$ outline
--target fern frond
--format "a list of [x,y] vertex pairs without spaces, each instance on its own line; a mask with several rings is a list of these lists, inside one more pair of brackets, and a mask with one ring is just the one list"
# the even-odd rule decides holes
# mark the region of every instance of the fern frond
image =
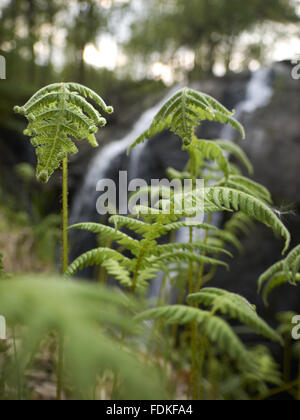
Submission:
[[203,159],[207,159],[209,160],[216,161],[219,167],[223,172],[227,179],[229,175],[229,166],[226,158],[221,148],[217,144],[216,142],[212,141],[199,139],[194,136],[193,135],[193,139],[189,146],[186,146],[185,149],[191,152],[198,151]]
[[182,172],[175,170],[177,169],[172,168],[168,168],[166,171],[168,178],[173,179],[178,179],[182,180],[186,179],[190,179],[190,173],[188,172]]
[[240,211],[257,220],[269,227],[276,233],[285,239],[285,248],[284,246],[283,254],[287,251],[290,245],[291,237],[289,232],[282,222],[264,202],[250,195],[243,192],[228,188],[220,187],[206,188],[206,196],[211,201],[219,206],[223,206],[230,211],[232,208],[236,211]]
[[199,251],[214,255],[223,254],[233,258],[233,256],[230,252],[223,248],[207,245],[200,241],[197,241],[192,244],[188,243],[174,243],[163,245],[158,245],[156,249],[158,255],[162,253],[168,252],[172,252],[175,250],[187,250],[191,252],[195,251]]
[[[20,373],[35,368],[34,363],[36,352],[43,349],[42,344],[54,330],[65,337],[64,354],[66,378],[66,385],[71,398],[89,399],[93,397],[89,390],[93,389],[105,372],[118,375],[120,382],[119,398],[124,399],[151,399],[155,395],[157,399],[161,396],[159,375],[157,374],[153,365],[147,367],[142,363],[138,353],[127,343],[126,348],[120,346],[119,334],[124,331],[128,334],[137,332],[136,324],[129,317],[124,314],[136,311],[137,305],[133,300],[116,289],[109,290],[97,285],[68,281],[58,277],[37,277],[29,276],[0,282],[0,299],[1,315],[6,317],[8,327],[20,325],[18,337],[18,360]],[[26,378],[22,375],[22,385],[26,386]],[[13,376],[16,366],[10,366]],[[43,351],[43,360],[45,355]]]
[[233,142],[229,140],[225,140],[219,139],[214,141],[216,142],[215,143],[224,151],[231,154],[233,156],[245,166],[248,171],[249,175],[254,173],[254,169],[250,161],[244,151],[238,145]]
[[1,252],[0,255],[0,280],[5,278],[6,275],[3,264],[3,256]]
[[40,90],[22,107],[15,106],[15,112],[23,115],[28,119],[29,123],[28,127],[24,134],[32,137],[31,141],[36,150],[38,160],[37,171],[37,178],[42,182],[47,182],[53,173],[60,165],[62,160],[68,156],[77,153],[78,150],[72,139],[81,140],[86,138],[93,147],[99,146],[94,135],[98,131],[98,127],[102,127],[106,124],[106,120],[100,114],[85,98],[90,98],[106,112],[109,113],[113,112],[112,107],[107,106],[101,98],[96,93],[85,87],[74,83],[57,83],[45,87]]
[[250,234],[255,225],[252,218],[241,212],[237,213],[235,213],[231,218],[225,225],[225,230],[234,234],[237,235],[241,233],[245,234],[246,236]]
[[260,276],[258,283],[258,292],[260,292],[261,291],[264,284],[272,277],[279,272],[281,272],[284,268],[284,261],[279,261],[281,262],[278,262],[272,266],[264,273]]
[[170,324],[174,324],[183,325],[195,322],[201,326],[209,340],[217,346],[219,350],[229,355],[231,358],[239,363],[241,367],[252,370],[256,370],[257,367],[250,354],[228,324],[220,318],[200,309],[179,305],[173,305],[149,310],[139,314],[136,318],[137,321],[152,319],[161,319]]
[[131,276],[129,271],[116,260],[114,259],[104,259],[102,263],[102,267],[104,267],[109,275],[113,276],[114,278],[118,280],[121,285],[128,288],[129,290],[132,286],[132,281]]
[[122,262],[127,265],[130,265],[130,260],[118,252],[114,250],[107,248],[99,248],[87,252],[79,257],[71,264],[66,272],[66,276],[71,276],[75,274],[80,270],[86,267],[96,265],[100,265],[107,260],[111,259]]
[[136,146],[160,132],[166,130],[170,130],[181,137],[185,145],[188,145],[191,141],[194,130],[200,122],[206,120],[219,122],[227,124],[231,124],[233,128],[237,129],[244,138],[245,136],[244,129],[233,117],[234,112],[229,111],[213,98],[208,95],[204,94],[188,88],[185,88],[176,93],[162,108],[155,117],[149,129],[138,138],[129,149],[129,151]]
[[201,304],[212,308],[212,312],[214,313],[220,312],[221,314],[230,316],[231,318],[239,320],[243,324],[248,326],[256,332],[273,341],[282,342],[281,337],[262,320],[257,314],[255,309],[246,299],[239,295],[228,292],[224,290],[209,288],[205,288],[199,293],[189,295],[187,299],[190,305]]

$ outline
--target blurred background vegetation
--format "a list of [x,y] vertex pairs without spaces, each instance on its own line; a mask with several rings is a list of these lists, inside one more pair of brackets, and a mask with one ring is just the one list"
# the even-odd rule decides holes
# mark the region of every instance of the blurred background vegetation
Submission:
[[[36,183],[31,165],[34,165],[34,153],[22,133],[25,122],[14,115],[12,109],[15,104],[21,104],[41,86],[57,81],[76,81],[87,85],[98,92],[116,107],[116,114],[111,121],[111,125],[122,125],[129,127],[137,114],[155,100],[155,95],[160,95],[166,87],[178,83],[199,80],[213,74],[218,77],[234,72],[253,70],[275,61],[294,58],[300,51],[299,38],[299,0],[171,0],[0,0],[0,54],[5,57],[7,65],[7,79],[0,82],[0,249],[6,249],[5,263],[9,271],[28,271],[51,265],[56,253],[55,246],[58,237],[59,219],[57,215],[59,204],[55,199],[59,183],[56,179],[47,187],[41,187]],[[33,257],[32,262],[21,258],[29,252]]]

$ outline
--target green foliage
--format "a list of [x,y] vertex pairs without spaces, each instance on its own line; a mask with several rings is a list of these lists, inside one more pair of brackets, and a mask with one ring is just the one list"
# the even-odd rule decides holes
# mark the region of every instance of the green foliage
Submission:
[[219,122],[232,125],[232,127],[238,130],[244,138],[245,133],[241,125],[233,118],[234,112],[229,111],[216,100],[207,94],[201,93],[189,88],[184,88],[170,98],[155,117],[149,129],[142,134],[133,144],[129,150],[148,139],[161,132],[168,129],[180,136],[184,144],[188,145],[191,143],[195,128],[199,125],[200,122],[206,120]]
[[274,230],[274,232],[281,236],[285,239],[285,246],[283,252],[284,254],[288,249],[291,241],[290,233],[273,211],[262,201],[254,196],[235,189],[222,187],[206,188],[206,196],[210,201],[219,206],[225,207],[228,210],[234,209],[236,211],[241,211],[245,214],[259,221]]
[[194,137],[191,144],[185,149],[192,151],[190,152],[195,153],[199,153],[201,160],[207,159],[208,160],[216,161],[221,171],[223,171],[225,177],[228,178],[230,170],[228,162],[226,157],[224,154],[222,149],[216,142],[207,140],[200,140]]
[[256,310],[247,300],[239,295],[218,289],[210,288],[205,288],[199,293],[188,295],[188,303],[192,305],[201,304],[207,307],[211,307],[214,314],[218,312],[224,315],[228,315],[231,319],[236,319],[253,330],[269,339],[281,342],[281,339],[275,331],[274,331],[257,315]]
[[[173,306],[160,307],[143,312],[136,317],[137,321],[152,319],[159,319],[169,324],[177,324],[181,325],[190,324],[196,322],[201,329],[201,331],[212,343],[216,345],[219,350],[225,353],[231,358],[238,363],[241,369],[254,372],[257,370],[257,365],[251,355],[244,346],[229,324],[219,317],[210,312],[201,310],[197,308],[180,305],[171,305]],[[253,323],[257,331],[261,332],[261,322],[258,316]],[[272,336],[273,338],[279,339],[275,332],[269,331],[266,325],[268,332],[268,337]],[[240,313],[248,314],[246,305],[240,307]],[[224,306],[220,303],[220,307],[228,314],[228,307]]]
[[250,161],[245,153],[240,146],[233,142],[228,140],[217,139],[215,142],[222,150],[232,156],[245,166],[245,167],[250,175],[253,174],[254,170],[252,165]]
[[272,266],[264,273],[260,276],[259,281],[259,293],[264,287],[263,295],[265,303],[268,303],[268,298],[271,292],[275,289],[285,284],[290,283],[295,287],[300,280],[300,246],[298,246],[290,252],[286,258],[278,262]]
[[60,278],[50,278],[38,277],[33,279],[31,275],[29,278],[13,279],[0,283],[0,302],[1,312],[6,318],[8,327],[19,325],[26,328],[19,329],[20,333],[18,348],[18,358],[24,384],[26,380],[26,371],[35,366],[35,356],[48,334],[54,330],[65,337],[65,353],[67,377],[74,396],[86,399],[92,398],[94,388],[106,372],[110,371],[117,375],[121,384],[118,390],[118,398],[123,399],[148,399],[161,396],[159,382],[154,369],[146,366],[139,362],[139,357],[134,348],[120,348],[118,341],[118,334],[122,331],[134,333],[137,327],[124,313],[134,311],[135,303],[130,299],[117,290],[110,290],[86,284],[67,282]]
[[78,150],[73,141],[70,137],[79,140],[86,138],[93,147],[99,146],[94,135],[98,130],[98,126],[102,127],[106,124],[106,120],[100,114],[85,98],[93,100],[104,112],[113,113],[112,107],[108,107],[100,97],[90,89],[75,83],[57,83],[45,87],[40,90],[22,107],[16,106],[14,110],[18,113],[24,115],[29,121],[28,128],[23,133],[31,137],[31,143],[35,146],[38,159],[37,174],[38,180],[46,183],[54,172],[60,165],[63,159],[70,155],[76,154]]

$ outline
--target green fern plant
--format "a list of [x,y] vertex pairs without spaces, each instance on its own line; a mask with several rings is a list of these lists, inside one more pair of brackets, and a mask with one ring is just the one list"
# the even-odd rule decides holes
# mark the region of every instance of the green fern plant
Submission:
[[[243,234],[249,234],[255,221],[261,222],[285,240],[284,253],[290,247],[290,234],[272,208],[272,197],[266,188],[243,175],[241,168],[230,160],[231,156],[252,175],[253,169],[249,159],[238,145],[224,139],[204,140],[196,138],[196,129],[201,122],[206,120],[229,124],[245,137],[244,129],[233,117],[234,113],[229,111],[210,96],[186,88],[175,94],[160,110],[149,127],[133,144],[129,150],[166,129],[170,130],[181,138],[184,150],[188,152],[190,159],[182,173],[169,167],[168,174],[170,178],[180,180],[191,179],[193,188],[183,194],[164,187],[144,189],[132,195],[131,200],[135,202],[137,195],[154,193],[158,201],[151,207],[137,205],[134,209],[135,217],[113,216],[110,221],[114,228],[98,224],[80,224],[72,227],[90,231],[110,238],[118,249],[99,248],[88,252],[73,262],[67,271],[67,275],[74,275],[77,270],[90,265],[102,265],[110,275],[131,291],[147,289],[149,282],[156,277],[161,270],[164,274],[157,308],[142,313],[135,318],[139,322],[145,319],[157,319],[158,333],[166,323],[175,324],[174,339],[176,344],[178,330],[177,325],[186,325],[186,333],[190,342],[191,384],[193,397],[198,398],[200,393],[198,382],[202,374],[206,351],[212,344],[227,354],[252,375],[258,368],[249,350],[244,346],[226,318],[234,319],[259,334],[281,343],[281,338],[256,313],[255,309],[242,297],[216,289],[201,289],[205,284],[213,279],[219,266],[229,267],[220,257],[233,257],[225,248],[229,244],[239,251],[243,250],[239,237]],[[179,304],[166,307],[161,299],[168,280],[176,287],[180,286]],[[214,212],[228,212],[234,214],[223,228],[217,228],[210,223]],[[174,243],[174,233],[183,228],[189,230],[189,241],[185,243]],[[206,223],[197,223],[192,218],[203,209],[207,217]],[[200,177],[206,180],[205,190],[197,188],[195,180]],[[166,244],[160,244],[160,239],[166,239],[170,233],[173,239]],[[184,306],[187,288],[190,292],[187,300],[188,306]],[[130,251],[131,257],[122,255],[124,250]],[[195,231],[200,232],[200,239],[195,239]],[[123,227],[134,233],[124,234]],[[198,309],[199,304],[212,310]],[[184,200],[189,206],[179,206]],[[175,212],[179,208],[184,208],[181,212]]]
[[271,292],[277,288],[283,285],[288,283],[296,287],[300,280],[300,244],[290,252],[286,258],[278,262],[272,266],[264,273],[260,276],[259,281],[259,292],[263,291],[263,297],[266,304],[268,303],[268,299]]
[[[47,183],[54,172],[62,163],[63,173],[62,191],[63,190],[62,207],[63,265],[63,273],[67,270],[69,261],[68,230],[68,157],[78,152],[74,140],[87,139],[93,148],[98,146],[95,135],[99,127],[103,127],[107,122],[99,112],[87,99],[94,101],[103,111],[109,114],[113,112],[113,108],[106,105],[102,98],[90,89],[77,83],[56,83],[43,88],[33,95],[23,107],[16,106],[13,111],[24,116],[29,120],[28,128],[23,133],[31,138],[31,143],[36,148],[37,160],[37,179],[43,183]],[[58,378],[58,399],[61,399],[62,389],[63,353],[61,348]]]
[[161,132],[165,130],[170,130],[179,136],[185,145],[190,145],[195,131],[201,121],[213,121],[230,124],[241,133],[244,138],[245,135],[244,130],[238,121],[233,118],[234,112],[231,112],[209,95],[199,92],[189,88],[184,88],[170,98],[155,117],[151,125],[132,145],[130,149]]
[[37,172],[37,179],[42,182],[47,182],[53,173],[69,155],[75,154],[78,150],[72,139],[81,140],[86,138],[93,147],[98,146],[95,136],[99,126],[102,127],[106,124],[106,120],[100,114],[86,99],[92,99],[105,113],[113,113],[113,108],[105,104],[101,97],[87,87],[74,83],[58,83],[44,87],[40,90],[22,107],[17,106],[14,108],[15,112],[25,116],[29,122],[28,128],[23,133],[31,138],[31,142],[36,149],[38,159]]

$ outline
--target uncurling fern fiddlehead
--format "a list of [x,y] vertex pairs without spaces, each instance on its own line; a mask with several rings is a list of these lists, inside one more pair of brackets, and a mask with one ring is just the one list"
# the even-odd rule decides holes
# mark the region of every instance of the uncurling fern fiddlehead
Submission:
[[81,140],[86,138],[93,147],[97,147],[98,145],[95,135],[99,127],[103,127],[106,123],[106,119],[86,100],[91,99],[105,112],[109,114],[113,112],[113,108],[106,105],[102,98],[90,89],[84,86],[74,83],[57,83],[45,87],[40,90],[22,107],[17,106],[14,108],[15,112],[25,116],[29,121],[28,127],[24,132],[24,134],[31,137],[31,141],[36,150],[38,159],[37,172],[37,177],[39,181],[46,183],[54,172],[60,165],[64,158],[70,155],[76,154],[78,150],[72,139]]

